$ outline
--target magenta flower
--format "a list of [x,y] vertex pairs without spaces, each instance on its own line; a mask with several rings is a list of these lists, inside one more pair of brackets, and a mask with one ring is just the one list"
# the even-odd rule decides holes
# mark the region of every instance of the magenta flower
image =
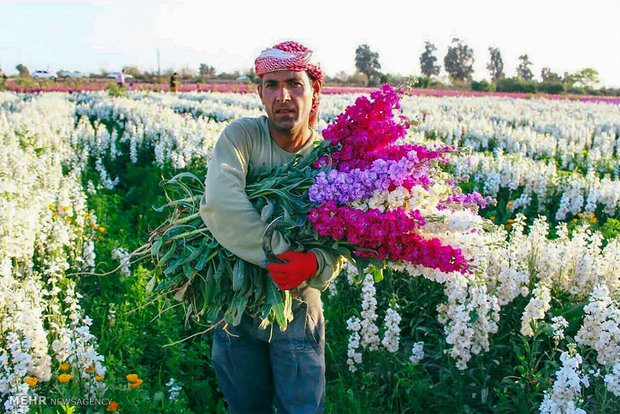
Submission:
[[[400,186],[410,189],[415,186],[428,186],[433,184],[438,173],[437,162],[447,162],[447,155],[455,148],[447,146],[430,149],[421,145],[404,145],[395,142],[405,136],[409,127],[406,117],[395,114],[400,108],[400,95],[387,84],[367,97],[363,96],[336,118],[336,122],[323,131],[323,135],[335,149],[329,157],[322,157],[312,165],[319,170],[308,192],[309,200],[316,205],[308,214],[308,219],[319,236],[329,237],[345,246],[347,242],[356,257],[407,262],[447,272],[458,271],[464,273],[468,271],[469,265],[461,250],[445,245],[437,238],[426,239],[415,231],[427,222],[419,210],[407,211],[399,208],[382,212],[377,209],[359,210],[346,205],[351,202],[372,197],[375,191],[391,191]],[[455,193],[438,204],[440,208],[448,208],[456,204],[463,206],[483,206],[490,201],[475,193],[467,196]]]

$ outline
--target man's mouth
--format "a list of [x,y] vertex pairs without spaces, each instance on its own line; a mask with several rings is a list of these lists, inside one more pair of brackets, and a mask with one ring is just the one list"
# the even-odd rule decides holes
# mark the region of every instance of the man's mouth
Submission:
[[292,109],[287,109],[283,108],[275,111],[276,114],[285,114],[294,113],[294,110]]

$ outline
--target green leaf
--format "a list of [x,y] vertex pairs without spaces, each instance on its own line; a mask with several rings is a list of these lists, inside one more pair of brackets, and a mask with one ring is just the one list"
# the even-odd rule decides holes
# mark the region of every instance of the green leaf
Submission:
[[183,259],[182,265],[191,265],[191,262],[195,261],[198,257],[199,256],[201,255],[202,251],[200,248],[195,248],[187,245],[185,249],[191,252],[189,255],[188,254],[184,260]]
[[378,267],[373,267],[372,272],[374,278],[374,282],[377,283],[381,282],[382,281],[384,277],[383,273],[383,269],[377,268]]
[[165,266],[165,265],[169,259],[173,256],[176,251],[176,244],[172,244],[168,251],[160,258],[157,264],[157,266],[161,267]]
[[167,185],[172,184],[174,184],[181,180],[185,178],[189,178],[196,181],[202,184],[202,180],[194,174],[190,172],[183,172],[176,175],[170,179],[166,182]]
[[202,253],[195,266],[194,267],[195,270],[200,271],[204,268],[206,262],[210,252],[211,252],[211,249],[207,247],[207,249]]
[[214,273],[213,268],[209,265],[205,279],[204,299],[206,303],[211,303],[214,294],[216,282],[214,277]]
[[220,279],[224,272],[225,268],[225,262],[224,260],[220,258],[214,277],[216,279]]
[[148,293],[152,292],[155,286],[156,282],[156,278],[154,275],[149,281],[146,286],[145,288]]
[[273,214],[275,209],[274,204],[269,200],[267,200],[267,204],[263,207],[260,214],[260,218],[261,222],[266,223]]
[[268,297],[268,302],[274,312],[276,321],[282,331],[286,330],[287,324],[287,319],[285,315],[284,308],[284,304],[279,290],[274,282],[270,280],[267,285]]
[[193,269],[190,264],[187,263],[182,266],[183,273],[188,280],[192,280],[194,276],[196,273]]
[[479,318],[479,316],[476,310],[473,310],[469,313],[470,319],[469,323],[475,323]]
[[174,261],[164,270],[164,274],[168,275],[175,271],[181,264],[181,263],[184,259],[183,255]]
[[240,323],[247,304],[248,299],[244,296],[236,295],[233,299],[231,304],[227,310],[225,316],[227,321],[236,327]]
[[242,288],[244,283],[246,266],[245,265],[245,261],[239,259],[235,261],[233,269],[233,289],[236,293]]
[[264,290],[266,286],[267,276],[263,273],[261,269],[257,269],[256,273],[256,277],[254,279],[252,284],[254,297],[255,299],[253,305],[256,305],[266,294]]
[[163,244],[161,237],[158,237],[153,243],[151,247],[151,255],[156,257]]

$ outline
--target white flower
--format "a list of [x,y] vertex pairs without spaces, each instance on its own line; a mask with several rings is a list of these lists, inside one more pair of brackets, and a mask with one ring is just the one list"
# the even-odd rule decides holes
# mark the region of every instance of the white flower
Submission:
[[612,300],[609,290],[605,284],[600,284],[595,287],[590,296],[589,303],[584,308],[585,316],[582,327],[579,330],[575,338],[576,342],[583,345],[588,345],[597,351],[597,361],[603,365],[610,366],[618,364],[620,360],[620,311],[617,300]]
[[171,379],[165,384],[168,388],[169,398],[169,400],[174,402],[177,401],[180,395],[180,391],[182,390],[182,386],[173,378],[169,378]]
[[362,308],[361,315],[363,319],[361,321],[361,329],[360,333],[361,339],[361,344],[363,348],[368,348],[370,351],[377,350],[380,339],[378,335],[378,328],[375,323],[378,316],[376,313],[377,303],[375,296],[376,292],[374,285],[374,277],[370,274],[366,274],[363,281],[362,290]]
[[552,326],[554,338],[556,345],[559,344],[560,340],[564,339],[564,329],[568,327],[569,325],[567,321],[564,317],[560,316],[552,317],[552,322],[553,322]]
[[411,350],[411,355],[408,360],[417,365],[424,357],[424,342],[420,341],[415,343],[414,343]]
[[397,351],[399,347],[400,331],[399,324],[401,320],[401,317],[397,311],[391,308],[388,308],[384,321],[385,326],[385,330],[384,337],[381,343],[388,351],[393,353]]

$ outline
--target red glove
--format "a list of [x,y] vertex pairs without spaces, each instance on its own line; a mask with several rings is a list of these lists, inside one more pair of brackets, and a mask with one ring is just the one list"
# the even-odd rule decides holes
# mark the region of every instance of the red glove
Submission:
[[289,251],[276,256],[279,258],[288,261],[288,263],[280,264],[268,264],[267,268],[274,282],[283,290],[289,290],[298,286],[312,276],[316,274],[317,270],[317,260],[315,254],[311,252],[304,253],[300,252]]

